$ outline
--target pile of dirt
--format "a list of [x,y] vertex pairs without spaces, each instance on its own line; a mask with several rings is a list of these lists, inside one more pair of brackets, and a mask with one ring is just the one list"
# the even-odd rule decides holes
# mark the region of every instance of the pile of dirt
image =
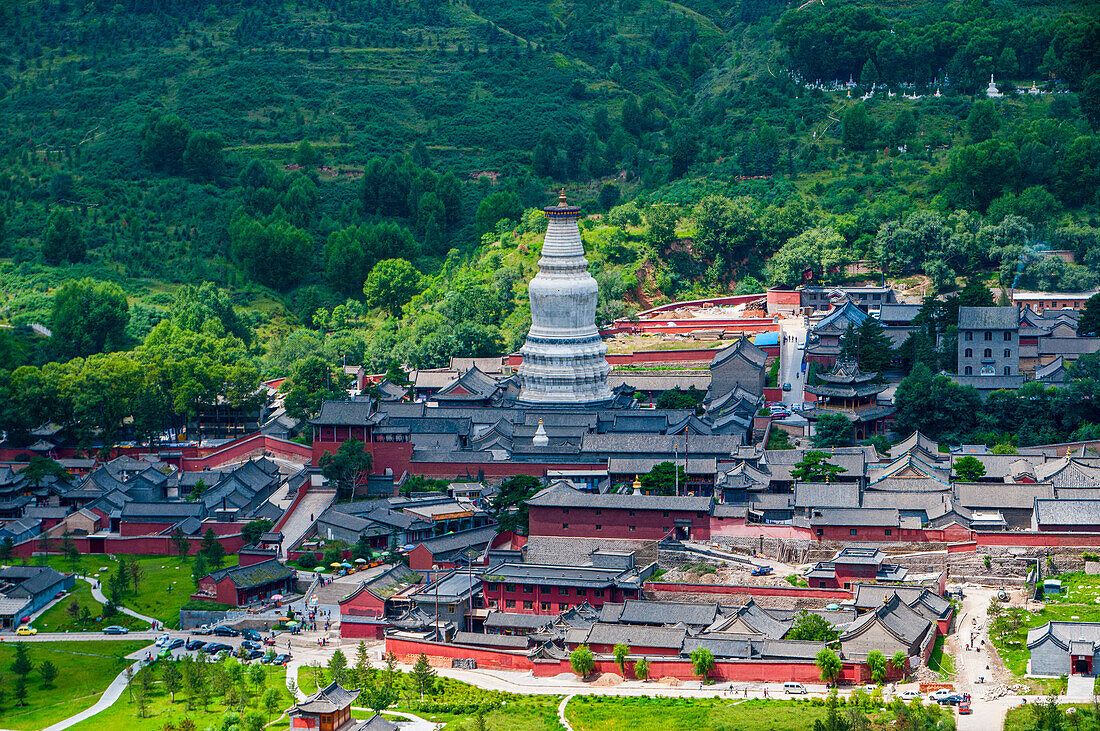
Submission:
[[623,678],[617,674],[611,673],[604,673],[590,684],[593,686],[600,687],[612,687],[620,685],[623,683]]
[[670,676],[660,678],[657,682],[660,684],[665,685],[671,687],[677,687],[683,684],[680,679]]

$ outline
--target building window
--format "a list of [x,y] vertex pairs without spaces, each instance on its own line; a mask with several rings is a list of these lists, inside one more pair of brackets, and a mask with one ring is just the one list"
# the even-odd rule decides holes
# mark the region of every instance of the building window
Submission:
[[489,591],[492,591],[496,589],[496,583],[494,582],[486,582],[485,588]]
[[1005,342],[1011,342],[1012,340],[1012,333],[1009,331],[1005,331],[1004,334],[1003,338]]
[[635,516],[635,512],[634,510],[630,510],[629,512],[629,516],[631,517]]
[[602,528],[602,524],[596,524],[595,527],[596,530],[601,530]]
[[973,368],[970,366],[965,366],[964,373],[964,375],[973,375]]
[[1005,349],[1004,352],[1004,357],[1006,358],[1010,358],[1011,356],[1011,350],[1009,349]]
[[1005,366],[1003,370],[1005,376],[1007,376],[1011,375],[1011,367],[1009,366]]
[[562,508],[562,513],[564,514],[568,514],[569,510],[568,508]]
[[853,528],[854,529],[850,529],[850,536],[856,536],[857,534],[857,530]]
[[541,604],[540,602],[540,609],[543,611],[549,611],[550,609],[550,603],[546,602],[542,602]]
[[597,598],[602,598],[604,595],[604,590],[602,589],[595,589],[593,595]]
[[493,599],[490,599],[488,603],[489,607],[493,608],[497,607],[497,601]]
[[523,587],[523,592],[526,593],[533,593],[534,589],[533,585],[528,584],[524,584]]
[[569,524],[567,523],[562,523],[562,527],[563,529],[567,529],[569,528]]
[[635,527],[634,525],[630,525],[628,528],[629,532],[633,532],[635,531]]
[[523,604],[523,608],[528,610],[532,610],[533,608],[533,601],[524,601]]
[[663,511],[663,517],[669,517],[669,512],[667,511]]
[[510,583],[506,583],[505,586],[505,591],[508,592],[514,592],[515,590],[515,585]]
[[892,534],[892,529],[887,528],[887,529],[884,530],[884,534],[887,536],[891,536]]
[[983,352],[983,357],[989,359],[987,358],[992,358],[992,349],[990,348],[986,348]]
[[505,607],[508,608],[515,608],[516,604],[515,600],[506,600],[505,603]]
[[601,509],[597,509],[595,512],[596,515],[602,515],[602,511]]
[[993,333],[990,331],[985,331],[984,336],[984,340],[987,341],[991,341],[993,338]]
[[973,332],[969,331],[965,333],[965,340],[968,341],[972,341],[973,339]]
[[973,351],[971,348],[967,348],[964,352],[964,357],[968,358],[972,358],[973,356]]
[[568,596],[569,592],[569,588],[567,587],[559,587],[558,591],[559,595],[564,596]]
[[587,590],[584,588],[578,588],[576,591],[578,597],[583,597],[587,595]]
[[557,607],[558,607],[559,611],[564,611],[568,609],[569,605],[566,603],[558,603]]

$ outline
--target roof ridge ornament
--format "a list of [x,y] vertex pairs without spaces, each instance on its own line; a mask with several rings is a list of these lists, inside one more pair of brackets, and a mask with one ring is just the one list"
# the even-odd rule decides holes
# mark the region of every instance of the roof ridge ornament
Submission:
[[567,197],[564,186],[559,191],[558,206],[560,208],[564,208],[568,207]]

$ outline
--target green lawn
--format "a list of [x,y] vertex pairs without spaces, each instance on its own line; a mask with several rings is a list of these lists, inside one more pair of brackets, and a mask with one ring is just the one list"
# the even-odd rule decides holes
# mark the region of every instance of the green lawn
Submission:
[[1001,605],[1004,616],[1012,618],[1006,631],[1001,633],[995,619],[991,616],[990,635],[1006,667],[1017,676],[1022,676],[1026,671],[1027,661],[1030,655],[1025,643],[1028,629],[1044,625],[1050,621],[1100,621],[1100,576],[1088,576],[1081,572],[1056,576],[1063,582],[1063,594],[1045,600],[1042,608],[1034,612],[1025,612],[1021,609],[1006,608]]
[[[815,721],[826,718],[826,706],[808,701],[780,700],[748,700],[630,697],[576,696],[567,705],[566,716],[576,731],[800,731],[812,728]],[[889,723],[893,716],[888,710],[868,712],[868,717],[877,727]],[[953,729],[953,723],[949,722],[940,728]],[[846,709],[840,708],[841,717],[846,719]]]
[[950,680],[954,678],[956,670],[954,657],[944,652],[944,645],[945,637],[940,634],[937,638],[928,663],[929,668],[938,673],[939,677],[943,680]]
[[[184,690],[177,691],[174,702],[160,680],[164,663],[160,662],[140,672],[148,675],[151,682],[144,717],[140,716],[140,705],[126,692],[108,709],[73,727],[79,731],[161,731],[171,724],[175,725],[185,718],[190,719],[198,729],[225,728],[222,724],[229,711],[260,714],[265,724],[275,719],[292,703],[285,686],[285,668],[264,666],[265,681],[262,689],[245,680],[237,682],[212,677],[213,663],[205,665],[211,694],[210,702],[204,710],[198,701],[189,709],[188,693]],[[273,713],[262,707],[261,694],[268,688],[278,688],[278,710]],[[224,695],[229,688],[242,688],[246,691],[243,702],[228,709]],[[139,692],[142,679],[140,675],[131,683],[135,693]],[[231,659],[222,664],[223,668],[240,667],[235,660]]]
[[[1036,727],[1036,714],[1033,704],[1016,707],[1008,710],[1003,731],[1033,731]],[[1078,711],[1074,714],[1078,721],[1077,725],[1067,723],[1062,727],[1068,730],[1073,729],[1091,729],[1096,727],[1091,721],[1095,716],[1095,712],[1091,705],[1085,704],[1071,704]],[[1058,708],[1064,711],[1070,708],[1070,704],[1065,705],[1059,704]]]
[[[91,596],[91,586],[85,581],[78,579],[72,592],[41,615],[32,623],[40,632],[94,631],[108,625],[117,625],[126,627],[132,630],[146,630],[150,627],[148,623],[120,612],[105,621],[102,617],[103,606]],[[88,607],[92,616],[84,625],[78,620],[74,620],[69,613],[68,608],[74,600],[81,607]]]
[[[15,675],[9,671],[15,652],[15,642],[0,643],[0,669],[3,673],[5,696],[0,726],[19,731],[44,728],[91,706],[110,683],[125,667],[124,657],[146,646],[146,642],[127,640],[99,640],[67,642],[27,643],[30,661],[36,666],[28,677],[26,707],[16,707],[13,694]],[[59,671],[53,688],[43,690],[38,666],[49,659]]]
[[[132,589],[123,596],[123,605],[139,613],[156,618],[169,627],[178,627],[180,609],[188,602],[190,593],[194,590],[191,573],[193,558],[182,559],[178,556],[126,556],[127,561],[136,560],[143,571],[136,594]],[[33,558],[30,562],[36,565],[49,565],[60,571],[70,572],[74,571],[98,578],[105,588],[108,576],[118,568],[118,562],[112,555],[80,556],[75,563],[64,557],[56,556]],[[235,555],[228,555],[222,567],[235,566],[238,560]],[[78,587],[85,582],[77,580]]]

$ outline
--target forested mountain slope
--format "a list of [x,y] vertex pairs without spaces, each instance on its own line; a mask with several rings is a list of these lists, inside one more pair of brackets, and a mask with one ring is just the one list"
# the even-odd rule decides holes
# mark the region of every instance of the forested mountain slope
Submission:
[[[583,222],[606,319],[655,302],[798,281],[805,272],[828,279],[847,260],[868,258],[898,280],[949,293],[974,276],[1035,287],[1088,288],[1100,281],[1097,217],[1100,13],[1093,2],[734,2],[479,0],[468,2],[372,0],[246,0],[206,4],[172,0],[30,0],[0,4],[0,280],[0,322],[51,326],[51,340],[18,329],[0,334],[0,380],[32,392],[11,373],[61,383],[73,393],[49,396],[45,410],[6,419],[17,428],[62,408],[94,369],[195,359],[190,376],[165,368],[146,397],[160,408],[148,431],[228,391],[243,394],[260,374],[285,375],[306,355],[319,355],[328,366],[361,360],[372,369],[443,364],[449,356],[492,353],[518,346],[527,327],[525,282],[534,269],[543,222],[536,212],[560,186],[593,217]],[[1034,255],[1043,246],[1075,250],[1077,266]],[[983,99],[991,73],[1006,97]]]

